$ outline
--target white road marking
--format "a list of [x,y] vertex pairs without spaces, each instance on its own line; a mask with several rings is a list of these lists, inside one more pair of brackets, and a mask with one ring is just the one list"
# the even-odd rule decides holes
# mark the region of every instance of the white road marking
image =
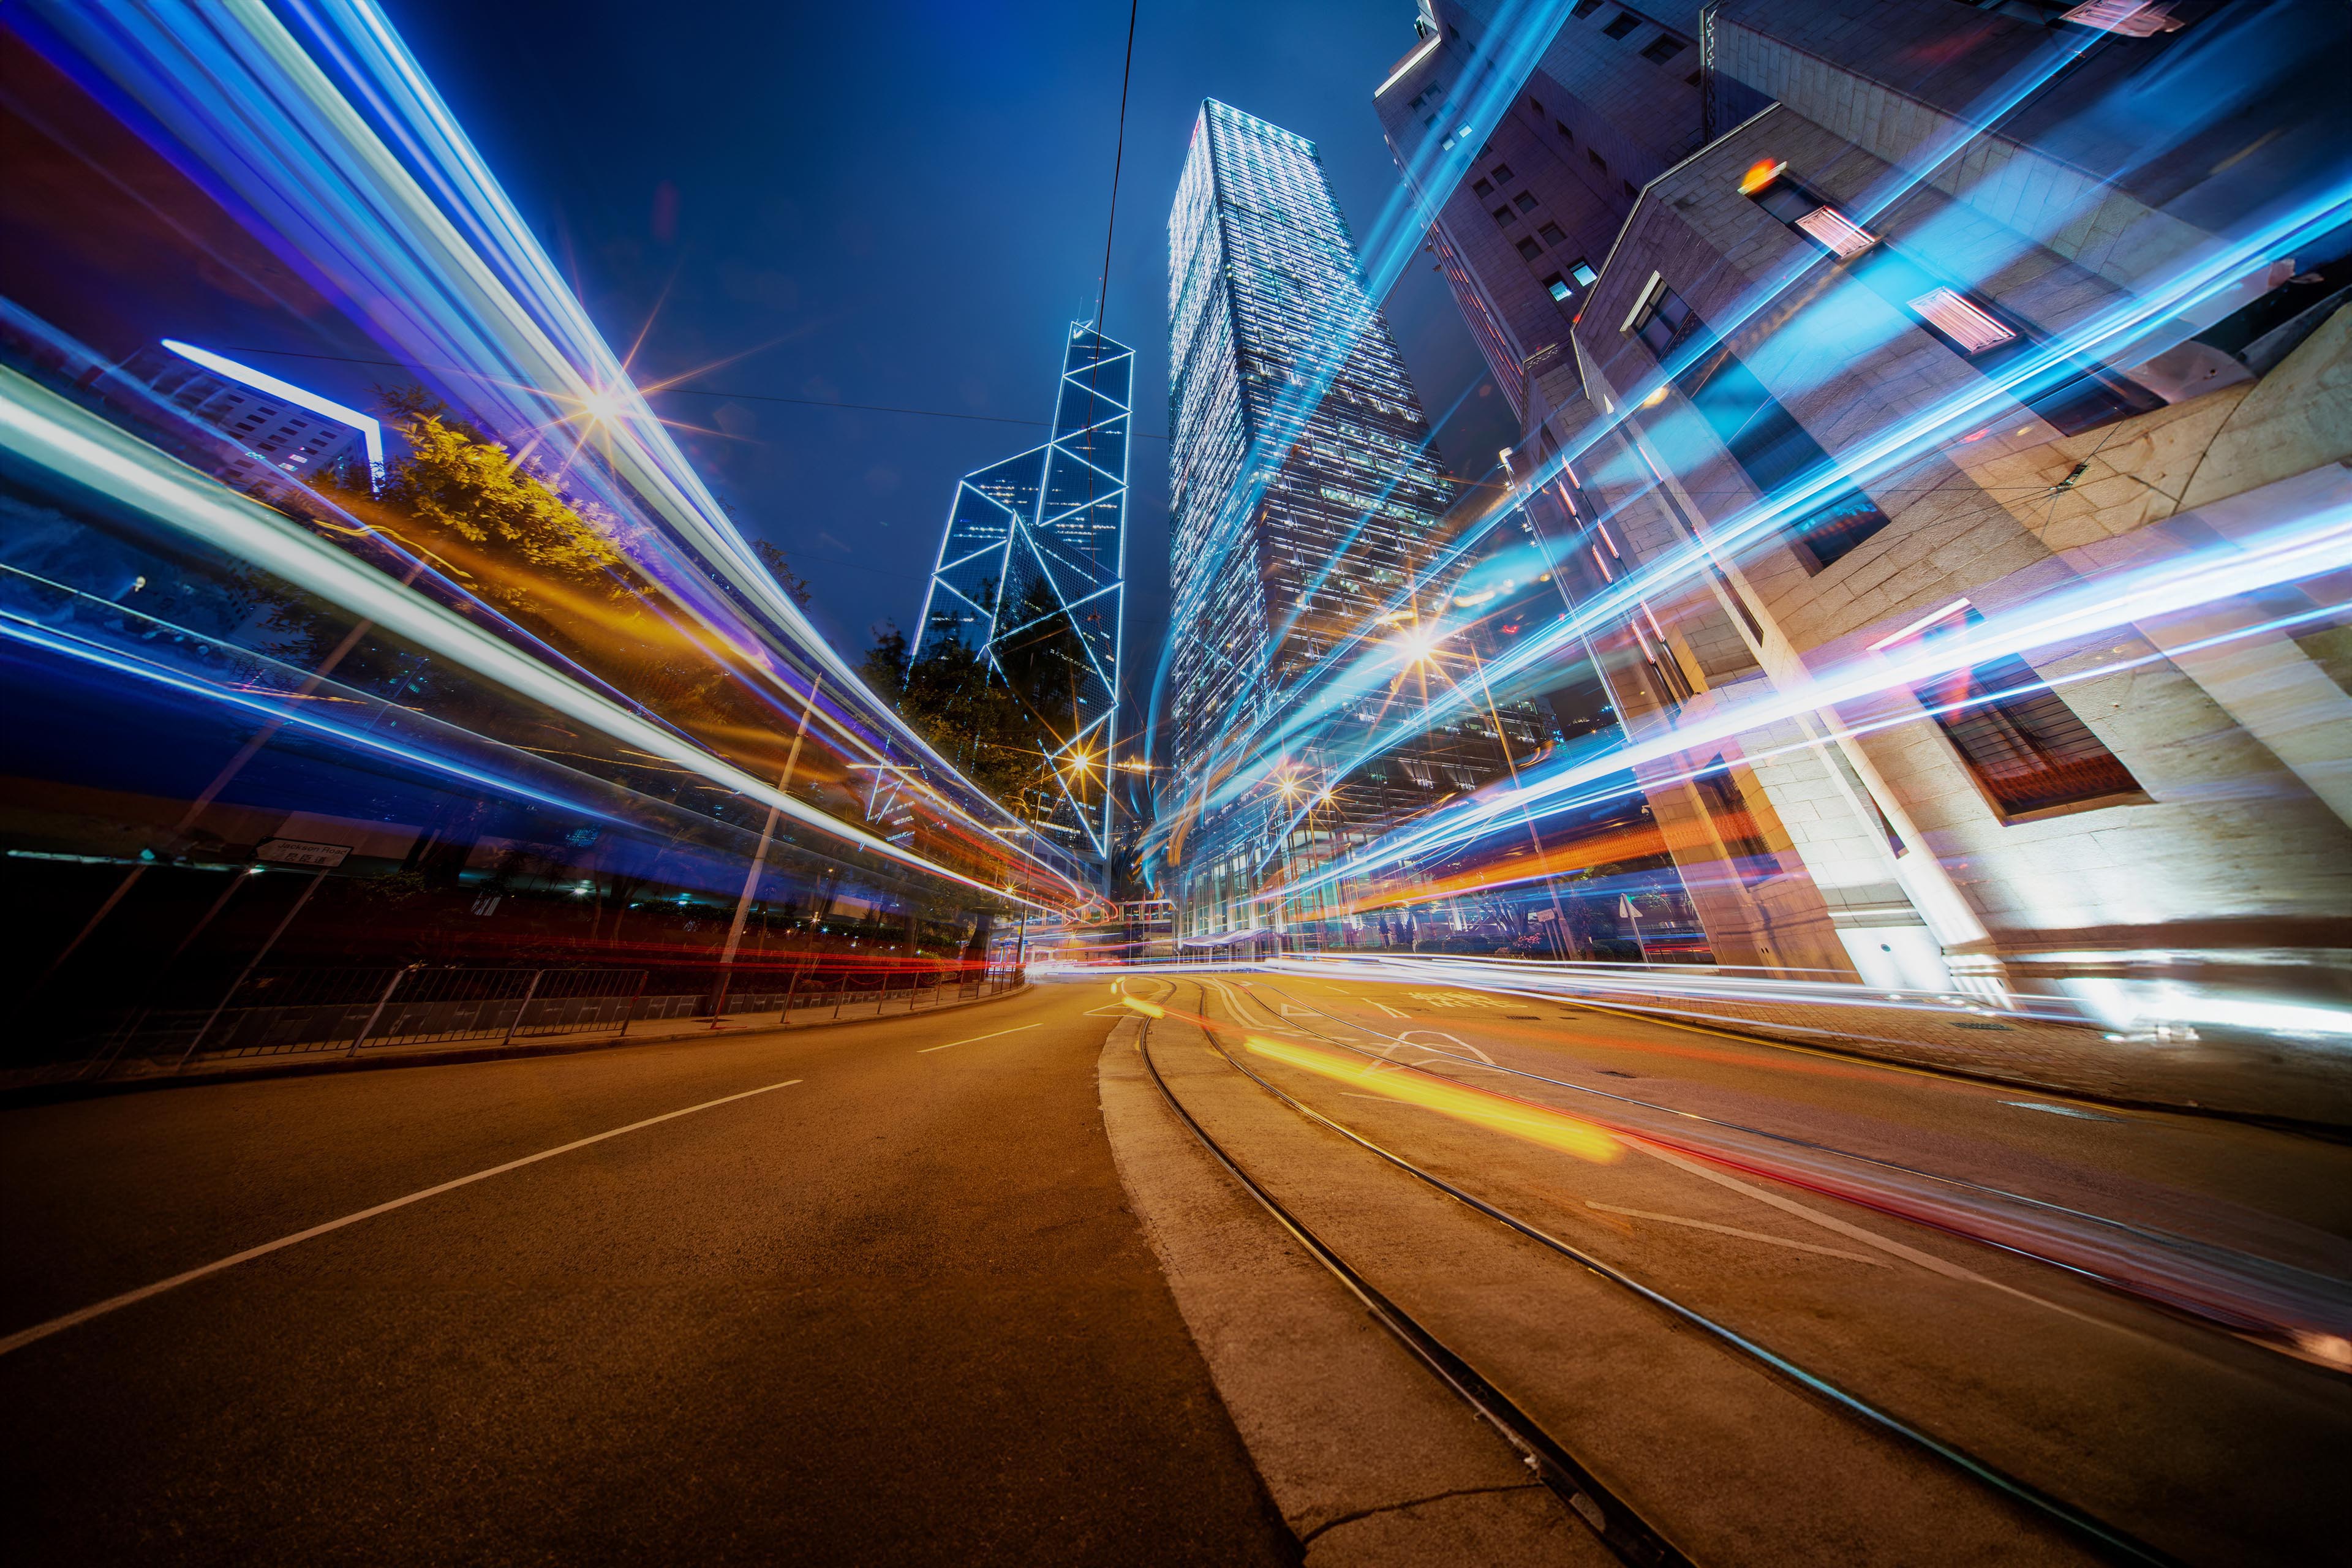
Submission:
[[1630,1208],[1588,1200],[1587,1206],[1595,1210],[1707,1231],[1801,1251],[1847,1259],[1873,1267],[1887,1267],[1883,1260],[1856,1253],[1800,1242],[1764,1234],[1695,1219]]
[[793,1079],[634,1122],[431,1186],[289,1235],[20,1331],[0,1340],[0,1356],[47,1336],[237,1265],[442,1194],[618,1136],[804,1081]]
[[[1486,1065],[1496,1066],[1494,1059],[1482,1050],[1449,1033],[1433,1030],[1409,1030],[1401,1032],[1397,1037],[1402,1041],[1413,1042],[1415,1035],[1428,1035],[1447,1042],[1462,1052],[1466,1052]],[[1421,1048],[1434,1049],[1424,1044]]]
[[1864,1244],[1905,1259],[1930,1272],[1958,1281],[1978,1284],[2080,1321],[2128,1332],[2127,1329],[2016,1289],[1726,1174],[1697,1162],[1638,1141],[1634,1146],[1666,1163]]
[[1038,1027],[1041,1024],[1034,1023],[965,1039],[928,1047],[919,1047],[917,1054],[926,1054],[964,1044],[972,1043]]
[[2121,1119],[2072,1108],[2038,1102],[2004,1100],[2003,1105],[2071,1118],[2095,1121],[2118,1122]]

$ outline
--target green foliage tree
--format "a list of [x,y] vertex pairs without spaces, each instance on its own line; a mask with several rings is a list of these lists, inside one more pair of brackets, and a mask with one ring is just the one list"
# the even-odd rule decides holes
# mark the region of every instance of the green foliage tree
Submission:
[[414,519],[426,531],[472,546],[491,569],[480,574],[475,590],[510,606],[528,604],[539,574],[591,584],[604,578],[606,593],[616,598],[631,591],[614,521],[589,503],[563,494],[541,465],[519,458],[454,415],[428,393],[411,387],[383,391],[385,412],[408,449],[388,467],[378,501]]

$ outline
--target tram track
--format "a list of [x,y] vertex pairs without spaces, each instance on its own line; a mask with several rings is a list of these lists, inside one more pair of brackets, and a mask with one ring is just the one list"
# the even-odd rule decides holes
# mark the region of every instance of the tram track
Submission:
[[[1893,1442],[2042,1520],[2102,1561],[2170,1565],[2179,1560],[2114,1525],[1892,1414],[1659,1289],[1493,1202],[1488,1201],[1286,1092],[1228,1050],[1206,1015],[1206,987],[1194,981],[1201,1006],[1192,1017],[1218,1059],[1286,1109],[1467,1210],[1602,1280],[1880,1440]],[[1153,1017],[1147,1013],[1138,1044],[1144,1066],[1161,1097],[1212,1156],[1412,1353],[1501,1435],[1621,1561],[1635,1564],[1691,1563],[1665,1529],[1613,1492],[1499,1384],[1389,1297],[1269,1189],[1181,1100],[1150,1049]]]
[[[2352,1330],[2352,1294],[2343,1282],[2287,1263],[2210,1246],[2183,1236],[1975,1181],[1510,1065],[1456,1053],[1336,1015],[1270,981],[1257,980],[1244,986],[1254,995],[1261,990],[1349,1030],[1473,1071],[1495,1074],[1878,1172],[1948,1189],[1985,1206],[1963,1217],[1892,1189],[1742,1157],[1737,1150],[1676,1138],[1658,1128],[1595,1120],[1620,1135],[1662,1143],[1683,1154],[1877,1212],[2034,1262],[2332,1371],[2347,1370],[2339,1359],[2315,1353],[2307,1347],[2317,1339],[2341,1343]],[[2136,1243],[2162,1251],[2179,1269],[2168,1279],[2131,1272],[2116,1243]],[[1387,1064],[1394,1058],[1318,1028],[1304,1031],[1339,1049]],[[2113,1242],[2067,1236],[2050,1222],[2092,1227]],[[2031,1211],[2027,1217],[2007,1217],[1990,1211],[2002,1205]],[[1286,1011],[1281,1027],[1297,1026],[1300,1014]]]

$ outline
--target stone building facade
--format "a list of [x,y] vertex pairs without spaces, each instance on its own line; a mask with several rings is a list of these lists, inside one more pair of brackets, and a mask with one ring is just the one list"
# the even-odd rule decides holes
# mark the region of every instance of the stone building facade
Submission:
[[[2023,641],[1963,668],[1723,732],[1718,716],[1994,626],[2090,584],[2124,593],[2184,567],[2224,573],[2352,506],[2352,380],[2343,303],[2352,236],[2330,231],[2317,197],[2341,186],[2351,138],[2318,58],[2346,43],[2341,11],[2284,5],[2292,48],[2212,5],[2172,4],[2141,32],[2081,25],[2062,7],[1975,8],[1949,0],[1725,0],[1698,16],[1578,4],[1455,191],[1430,194],[1433,244],[1499,379],[1515,376],[1526,432],[1513,457],[1517,524],[1547,542],[1578,602],[1641,584],[1640,605],[1590,639],[1633,742],[1663,743],[1639,773],[1720,963],[1889,987],[2063,990],[2116,1026],[2222,1015],[2209,999],[2297,984],[2333,993],[2352,908],[2352,736],[2343,579],[2303,574],[2163,615],[2090,616],[2084,635]],[[1478,69],[1490,7],[1430,3],[1421,15],[1424,56],[1381,95],[1401,165],[1435,128],[1405,106]],[[1634,192],[1596,190],[1570,148],[1622,158]],[[1643,58],[1643,41],[1680,37],[1693,81]],[[1580,257],[1593,269],[1556,302],[1544,280]],[[1622,107],[1637,66],[1659,77],[1638,115]],[[1475,187],[1512,185],[1510,222]],[[1562,238],[1517,234],[1541,212]],[[2225,101],[2237,111],[2200,118],[2181,104]]]

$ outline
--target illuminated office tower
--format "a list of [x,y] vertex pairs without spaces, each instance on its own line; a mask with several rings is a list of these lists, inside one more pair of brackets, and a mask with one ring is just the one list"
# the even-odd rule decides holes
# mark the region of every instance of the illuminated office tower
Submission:
[[1097,863],[1108,859],[1112,839],[1110,768],[1117,735],[1132,351],[1081,323],[1072,323],[1059,378],[1050,441],[965,477],[958,485],[912,654],[918,658],[941,640],[961,641],[1025,698],[1036,696],[1036,666],[1055,665],[1053,710],[1037,715],[1054,734],[1051,798],[1039,824]]
[[[1212,100],[1202,108],[1171,217],[1171,661],[1168,711],[1174,776],[1162,812],[1199,800],[1219,768],[1218,748],[1247,735],[1326,654],[1407,591],[1419,549],[1451,500],[1422,406],[1384,319],[1365,289],[1351,236],[1310,142]],[[1251,923],[1236,900],[1265,870],[1251,811],[1213,807],[1171,841],[1171,871],[1184,931],[1221,930]]]

